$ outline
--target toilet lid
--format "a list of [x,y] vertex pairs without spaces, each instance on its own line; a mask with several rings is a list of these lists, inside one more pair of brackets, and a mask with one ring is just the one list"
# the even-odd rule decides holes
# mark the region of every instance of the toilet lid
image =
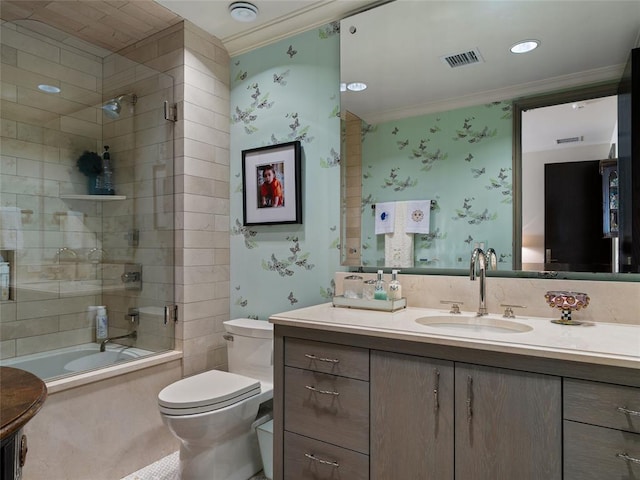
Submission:
[[161,412],[173,415],[184,415],[207,412],[223,408],[260,393],[260,381],[249,377],[222,371],[213,370],[180,380],[164,388],[158,395],[158,399]]

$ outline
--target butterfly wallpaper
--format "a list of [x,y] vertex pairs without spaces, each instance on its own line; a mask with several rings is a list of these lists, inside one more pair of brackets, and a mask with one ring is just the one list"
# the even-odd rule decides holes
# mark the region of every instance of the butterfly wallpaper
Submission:
[[[329,301],[334,293],[333,277],[336,270],[344,270],[340,265],[339,239],[340,209],[339,27],[336,22],[241,55],[231,59],[230,184],[231,318],[244,317],[267,319],[271,314]],[[300,140],[302,148],[302,185],[303,223],[299,225],[242,226],[242,150]]]
[[512,254],[512,238],[499,232],[512,232],[512,124],[511,105],[508,101],[494,103],[388,122],[373,126],[363,123],[363,182],[362,229],[364,233],[362,253],[363,264],[369,266],[384,265],[384,235],[374,235],[374,210],[370,207],[377,202],[432,199],[429,234],[416,234],[414,238],[414,266],[419,267],[444,268],[468,268],[470,253],[476,243],[484,243],[486,248],[494,247],[506,269],[510,269]]

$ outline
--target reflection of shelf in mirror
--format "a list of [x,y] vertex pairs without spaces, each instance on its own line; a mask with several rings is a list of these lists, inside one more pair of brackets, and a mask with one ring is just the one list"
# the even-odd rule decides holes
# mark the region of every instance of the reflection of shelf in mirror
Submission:
[[60,199],[82,200],[103,201],[107,201],[124,200],[128,197],[121,195],[80,195],[71,194],[67,195],[60,195]]

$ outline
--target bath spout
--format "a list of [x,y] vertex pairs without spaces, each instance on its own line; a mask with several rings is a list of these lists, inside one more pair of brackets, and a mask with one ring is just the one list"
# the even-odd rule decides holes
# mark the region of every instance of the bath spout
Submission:
[[113,337],[108,338],[102,341],[100,345],[100,352],[105,352],[106,348],[106,344],[113,341],[114,340],[127,338],[131,338],[135,340],[137,339],[137,331],[135,330],[125,335],[124,335]]

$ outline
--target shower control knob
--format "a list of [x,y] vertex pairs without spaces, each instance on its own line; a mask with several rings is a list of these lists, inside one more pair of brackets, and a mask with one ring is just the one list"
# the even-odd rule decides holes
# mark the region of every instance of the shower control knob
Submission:
[[121,275],[121,279],[123,283],[128,283],[139,282],[140,280],[140,273],[138,272],[126,272]]

